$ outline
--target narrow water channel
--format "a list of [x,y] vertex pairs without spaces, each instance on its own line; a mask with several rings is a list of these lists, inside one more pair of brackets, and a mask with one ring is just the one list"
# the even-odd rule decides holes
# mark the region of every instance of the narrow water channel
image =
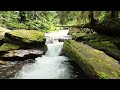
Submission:
[[81,68],[68,57],[64,56],[61,56],[59,55],[62,49],[64,42],[59,42],[59,39],[66,39],[71,37],[68,35],[67,35],[69,30],[60,30],[62,31],[51,33],[46,33],[46,44],[48,48],[48,50],[45,55],[41,56],[43,57],[38,57],[35,59],[35,63],[29,64],[24,65],[22,69],[23,70],[21,70],[15,75],[14,79],[88,79],[88,78],[84,73]]

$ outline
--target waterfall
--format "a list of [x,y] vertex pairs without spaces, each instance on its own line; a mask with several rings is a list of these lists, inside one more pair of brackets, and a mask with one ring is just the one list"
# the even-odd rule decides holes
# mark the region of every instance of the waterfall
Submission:
[[[69,30],[62,30],[58,32],[48,33],[46,33],[46,44],[48,48],[48,50],[45,55],[41,56],[43,57],[38,57],[35,59],[35,63],[25,65],[22,70],[17,73],[14,78],[15,79],[69,79],[74,77],[75,75],[72,74],[72,66],[65,62],[69,60],[69,58],[65,56],[59,56],[59,54],[63,46],[63,43],[65,42],[59,42],[57,38],[59,37],[60,38],[67,36]],[[50,43],[51,42],[53,43]]]

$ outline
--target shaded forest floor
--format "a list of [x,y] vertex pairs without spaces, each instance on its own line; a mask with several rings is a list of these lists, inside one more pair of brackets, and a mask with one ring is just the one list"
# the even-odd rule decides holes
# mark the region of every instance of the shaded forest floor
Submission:
[[94,19],[93,21],[85,24],[80,27],[85,28],[87,28],[92,29],[98,33],[104,35],[113,36],[117,37],[115,36],[120,37],[120,19],[118,18],[113,18],[111,19],[106,19],[102,21],[103,22]]

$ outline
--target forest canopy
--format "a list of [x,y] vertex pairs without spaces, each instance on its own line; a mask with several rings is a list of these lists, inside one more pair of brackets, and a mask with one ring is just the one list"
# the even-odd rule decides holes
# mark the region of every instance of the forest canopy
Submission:
[[[107,79],[120,79],[120,17],[120,11],[0,11],[0,63],[1,67],[0,72],[0,78],[8,78],[15,77],[17,74],[23,76],[24,79],[27,74],[32,78],[40,78],[46,76],[46,78],[61,78],[63,75],[66,78],[71,78],[67,72],[68,71],[71,75],[71,69],[70,72],[68,67],[75,66],[81,67],[81,70],[76,71],[77,69],[72,69],[75,74],[71,76],[74,78],[79,78],[78,72],[82,70],[88,78]],[[30,73],[27,72],[28,68],[25,70],[22,69],[23,66],[30,63],[30,68],[29,68]],[[25,71],[25,75],[19,74],[18,71],[20,70]],[[80,75],[80,78],[83,78],[82,75]],[[33,62],[33,66],[31,66],[32,64]],[[13,66],[14,63],[14,68]],[[65,70],[64,68],[65,65]]]
[[68,26],[76,25],[80,25],[85,24],[90,22],[94,22],[95,20],[101,23],[102,21],[102,23],[107,21],[113,18],[117,18],[114,20],[118,20],[119,22],[118,17],[119,19],[120,15],[118,11],[0,11],[0,25],[7,28],[12,30],[13,29],[23,29],[32,30],[30,29],[34,30],[47,31],[55,31],[60,29],[61,28],[55,26],[64,25],[70,25]]

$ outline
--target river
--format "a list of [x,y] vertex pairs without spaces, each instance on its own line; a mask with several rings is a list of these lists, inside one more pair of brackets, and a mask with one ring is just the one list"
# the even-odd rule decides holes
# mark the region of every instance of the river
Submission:
[[[23,66],[22,70],[21,70],[15,75],[14,79],[86,79],[88,78],[84,73],[80,67],[68,57],[63,55],[64,56],[61,56],[59,55],[62,49],[64,42],[59,42],[58,38],[59,39],[69,39],[71,38],[68,34],[69,30],[60,30],[59,32],[47,33],[45,34],[46,38],[46,44],[48,48],[48,50],[45,55],[41,56],[43,57],[38,57],[35,59],[35,63],[33,63],[27,64]],[[67,37],[68,35],[68,38]]]

